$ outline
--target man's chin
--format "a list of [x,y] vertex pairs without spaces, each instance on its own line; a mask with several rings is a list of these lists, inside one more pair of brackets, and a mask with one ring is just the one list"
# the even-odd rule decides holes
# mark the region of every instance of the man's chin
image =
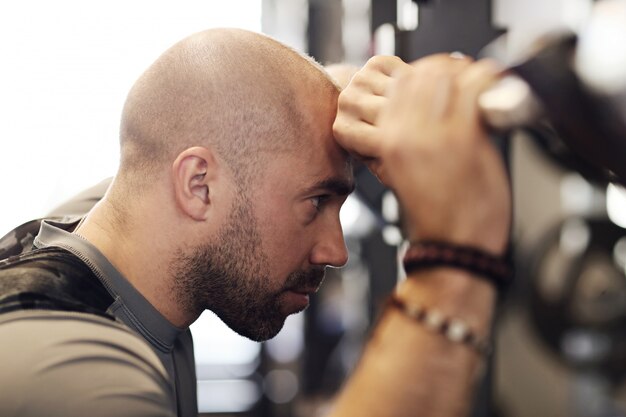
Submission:
[[264,329],[255,329],[255,331],[244,333],[239,334],[253,341],[258,342],[263,342],[274,338],[282,329],[283,325],[279,327],[275,327]]
[[284,291],[275,298],[273,303],[269,303],[265,304],[264,308],[248,309],[241,315],[220,314],[216,311],[214,311],[228,327],[240,335],[254,341],[261,342],[271,339],[277,335],[283,327],[286,319],[290,315],[302,312],[309,306],[309,295],[292,291]]
[[256,342],[261,342],[269,340],[275,337],[280,331],[283,328],[286,317],[279,318],[278,316],[270,320],[265,320],[259,319],[254,322],[250,321],[244,325],[224,321],[227,326],[232,330],[242,336]]

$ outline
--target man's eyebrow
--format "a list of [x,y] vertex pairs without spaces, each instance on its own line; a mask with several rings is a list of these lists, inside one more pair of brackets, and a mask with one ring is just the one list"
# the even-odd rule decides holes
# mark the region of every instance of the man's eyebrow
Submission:
[[313,192],[317,190],[325,190],[339,196],[346,196],[352,193],[355,189],[355,182],[344,179],[333,177],[322,180],[309,187],[308,192]]

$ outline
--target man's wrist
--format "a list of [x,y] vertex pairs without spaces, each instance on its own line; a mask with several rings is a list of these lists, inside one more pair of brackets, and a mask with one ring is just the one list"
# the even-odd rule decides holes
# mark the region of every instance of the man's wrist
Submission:
[[489,333],[494,306],[497,294],[494,286],[472,273],[454,268],[439,267],[426,270],[413,272],[402,282],[397,286],[396,295],[406,302],[411,302],[433,306],[450,316],[461,317],[481,335]]
[[436,241],[447,242],[453,245],[472,247],[486,252],[493,256],[502,256],[506,253],[508,242],[508,232],[489,232],[483,229],[482,231],[471,230],[460,227],[453,229],[450,227],[439,230],[433,230],[432,224],[425,227],[418,227],[407,221],[402,225],[403,235],[407,241]]
[[494,215],[481,221],[473,220],[454,220],[447,217],[441,218],[432,215],[428,216],[420,215],[418,221],[408,214],[412,212],[421,213],[416,209],[403,208],[400,213],[402,233],[406,240],[411,242],[420,240],[441,241],[460,246],[469,246],[486,252],[494,256],[503,256],[506,252],[509,240],[510,227],[508,222],[498,222],[500,216]]

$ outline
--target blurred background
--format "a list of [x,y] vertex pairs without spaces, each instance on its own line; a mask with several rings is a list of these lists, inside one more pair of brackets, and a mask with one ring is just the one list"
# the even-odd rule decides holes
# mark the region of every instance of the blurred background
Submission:
[[[106,2],[25,0],[0,4],[0,178],[3,194],[0,216],[0,235],[25,221],[47,215],[68,198],[114,174],[118,163],[118,122],[125,96],[135,79],[166,48],[188,34],[211,27],[234,26],[267,33],[326,64],[344,62],[362,66],[372,54],[396,54],[408,61],[440,51],[459,51],[472,56],[492,56],[511,66],[524,61],[547,34],[579,35],[589,28],[591,11],[601,1],[581,0],[244,0],[217,1],[111,0]],[[587,164],[584,152],[572,153],[561,136],[564,130],[542,123],[494,136],[509,161],[515,201],[514,239],[510,248],[517,270],[516,282],[502,298],[494,327],[496,348],[475,399],[474,416],[528,417],[545,416],[626,416],[626,230],[626,198],[612,173]],[[192,327],[196,347],[199,409],[206,416],[321,416],[354,365],[381,303],[401,277],[397,267],[399,236],[397,200],[365,170],[357,169],[358,188],[341,212],[351,258],[346,268],[330,271],[324,286],[305,313],[290,317],[278,337],[261,345],[235,335],[208,312]],[[587,35],[587,62],[596,63],[591,72],[613,80],[603,94],[624,105],[622,82],[626,74],[626,17],[619,8],[605,13],[618,21],[595,22],[600,42]],[[559,94],[564,87],[546,75],[542,92]],[[559,115],[567,121],[581,118],[565,101]],[[587,137],[591,149],[606,147],[601,138]],[[626,154],[617,153],[616,159],[626,161]],[[617,26],[623,31],[601,30]],[[570,54],[560,64],[569,65]]]

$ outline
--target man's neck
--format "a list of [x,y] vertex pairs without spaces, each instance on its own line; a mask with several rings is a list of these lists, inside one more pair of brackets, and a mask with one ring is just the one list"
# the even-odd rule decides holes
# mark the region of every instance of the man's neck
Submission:
[[145,227],[143,223],[134,221],[124,222],[126,228],[122,230],[113,220],[111,203],[104,199],[95,206],[74,232],[94,245],[133,286],[169,321],[174,325],[182,328],[187,327],[196,319],[197,315],[184,312],[177,303],[169,267],[173,251],[169,250],[164,239],[154,239],[155,236],[161,236],[160,231]]

